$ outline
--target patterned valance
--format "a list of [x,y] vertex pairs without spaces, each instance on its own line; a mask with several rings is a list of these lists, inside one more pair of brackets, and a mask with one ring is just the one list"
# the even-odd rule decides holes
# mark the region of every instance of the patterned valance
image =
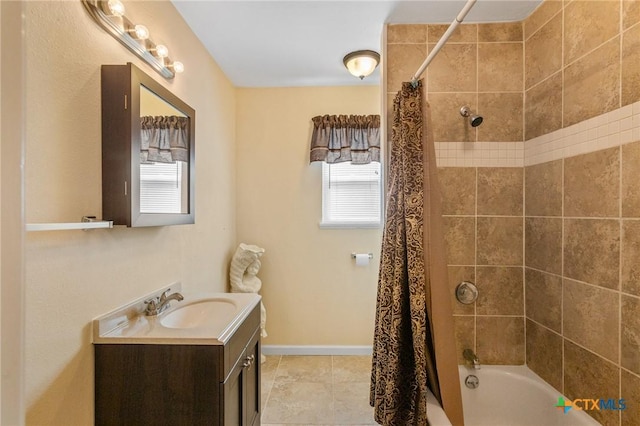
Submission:
[[141,119],[141,145],[140,160],[142,163],[151,162],[172,163],[176,161],[189,162],[189,117],[167,116],[144,116],[139,119]]
[[380,115],[325,115],[311,118],[314,126],[311,141],[310,162],[321,161],[328,163],[337,163],[350,161],[354,164],[367,164],[371,162],[380,162]]

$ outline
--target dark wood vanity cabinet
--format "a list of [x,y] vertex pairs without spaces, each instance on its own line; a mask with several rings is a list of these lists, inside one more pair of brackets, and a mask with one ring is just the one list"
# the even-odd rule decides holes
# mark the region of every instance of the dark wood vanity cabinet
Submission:
[[257,305],[225,345],[151,344],[95,344],[95,425],[190,425],[253,426],[260,425],[260,316],[259,307]]

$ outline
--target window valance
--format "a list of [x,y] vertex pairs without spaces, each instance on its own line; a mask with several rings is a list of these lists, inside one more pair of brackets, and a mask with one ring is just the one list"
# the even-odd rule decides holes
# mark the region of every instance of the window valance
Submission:
[[189,118],[176,116],[144,116],[140,118],[141,122],[141,148],[140,159],[142,163],[151,162],[172,163],[176,161],[189,162]]
[[371,162],[380,162],[380,115],[325,115],[313,117],[312,121],[314,126],[311,139],[310,162],[321,161],[328,163],[337,163],[350,161],[354,164],[367,164]]

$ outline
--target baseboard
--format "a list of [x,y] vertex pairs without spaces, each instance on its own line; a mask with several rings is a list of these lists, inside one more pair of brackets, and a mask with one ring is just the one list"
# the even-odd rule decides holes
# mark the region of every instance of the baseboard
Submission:
[[262,355],[334,355],[338,356],[343,355],[372,355],[372,346],[320,346],[302,345],[298,346],[290,345],[262,345]]

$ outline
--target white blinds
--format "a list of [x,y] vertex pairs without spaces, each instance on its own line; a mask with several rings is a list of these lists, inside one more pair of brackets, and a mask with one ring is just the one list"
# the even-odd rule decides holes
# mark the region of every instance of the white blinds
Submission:
[[381,218],[381,180],[380,163],[375,162],[353,165],[349,162],[329,164],[322,162],[323,184],[323,225],[368,225],[379,226]]
[[179,161],[172,163],[141,163],[140,168],[140,207],[141,213],[181,213],[182,179],[182,170],[183,162]]

